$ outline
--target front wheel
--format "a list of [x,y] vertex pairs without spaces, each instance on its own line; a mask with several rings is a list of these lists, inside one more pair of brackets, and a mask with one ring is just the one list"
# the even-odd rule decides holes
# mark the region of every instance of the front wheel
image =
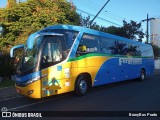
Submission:
[[75,84],[75,91],[74,91],[77,96],[83,96],[87,93],[88,89],[88,86],[87,77],[83,75],[82,75],[78,77]]
[[146,76],[145,71],[144,69],[141,69],[140,74],[139,80],[142,81],[144,81]]

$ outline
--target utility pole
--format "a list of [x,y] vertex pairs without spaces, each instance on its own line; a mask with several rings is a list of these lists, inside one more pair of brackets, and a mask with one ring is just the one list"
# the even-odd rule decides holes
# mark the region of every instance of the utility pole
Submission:
[[149,34],[148,31],[149,33],[148,28],[148,22],[153,19],[154,20],[156,19],[154,18],[149,18],[147,13],[147,19],[142,20],[142,22],[146,21],[147,25],[147,29],[146,42],[148,43]]
[[108,3],[110,0],[108,0],[103,6],[93,19],[90,21],[89,25],[90,27],[92,23],[99,14]]

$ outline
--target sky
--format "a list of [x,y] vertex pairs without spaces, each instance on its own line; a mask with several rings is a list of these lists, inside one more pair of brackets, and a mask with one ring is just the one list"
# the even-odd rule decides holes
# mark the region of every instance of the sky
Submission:
[[[2,8],[6,7],[7,3],[7,0],[0,0],[0,8]],[[20,1],[23,2],[27,0],[17,0],[18,3]]]
[[[107,27],[113,25],[118,27],[123,25],[123,22],[121,22],[125,19],[128,23],[131,20],[135,21],[139,23],[142,20],[146,19],[147,15],[147,13],[149,14],[149,18],[155,17],[156,18],[160,18],[160,0],[110,0],[109,2],[98,16],[95,20],[94,22],[95,22],[100,25]],[[72,2],[73,2],[77,9],[77,12],[84,16],[84,17],[90,15],[91,17],[91,19],[96,15],[101,8],[107,1],[108,0],[66,0]],[[6,5],[7,0],[0,0],[0,7],[5,7]],[[146,31],[146,22],[142,22],[143,33],[144,32]],[[27,1],[25,0],[20,0],[21,1]]]
[[[130,20],[133,20],[137,22],[141,22],[141,20],[146,19],[147,15],[148,12],[150,18],[151,17],[159,17],[160,19],[160,0],[110,0],[110,1],[99,15],[98,17],[106,19],[117,24],[122,25],[123,23],[121,22],[125,19],[128,22],[130,22]],[[108,0],[72,0],[75,5],[76,5],[78,9],[83,10],[81,11],[79,11],[82,15],[86,13],[82,12],[85,11],[94,15],[95,15],[106,2]],[[111,23],[103,22],[104,26],[112,25]],[[96,22],[101,21],[97,19]],[[146,24],[145,22],[144,24]]]

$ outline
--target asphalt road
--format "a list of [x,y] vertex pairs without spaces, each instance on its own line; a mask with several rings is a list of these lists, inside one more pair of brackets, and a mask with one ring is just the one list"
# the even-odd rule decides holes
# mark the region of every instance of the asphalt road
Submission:
[[93,88],[86,96],[81,97],[77,97],[72,94],[73,93],[62,94],[64,95],[53,96],[39,100],[40,99],[31,99],[23,96],[19,96],[14,98],[0,101],[0,108],[5,107],[11,111],[20,111],[18,112],[27,111],[155,111],[160,111],[160,74],[156,74],[147,78],[145,81],[141,82],[134,80],[127,81],[111,84]]

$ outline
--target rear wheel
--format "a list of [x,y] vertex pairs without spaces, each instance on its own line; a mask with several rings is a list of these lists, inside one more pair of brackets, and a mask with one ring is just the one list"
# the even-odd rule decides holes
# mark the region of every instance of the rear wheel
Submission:
[[144,69],[141,69],[140,74],[139,80],[142,81],[144,81],[146,76],[145,71]]
[[86,95],[89,87],[88,85],[88,81],[86,76],[84,75],[82,75],[78,77],[75,84],[75,91],[74,91],[77,96],[82,96]]

